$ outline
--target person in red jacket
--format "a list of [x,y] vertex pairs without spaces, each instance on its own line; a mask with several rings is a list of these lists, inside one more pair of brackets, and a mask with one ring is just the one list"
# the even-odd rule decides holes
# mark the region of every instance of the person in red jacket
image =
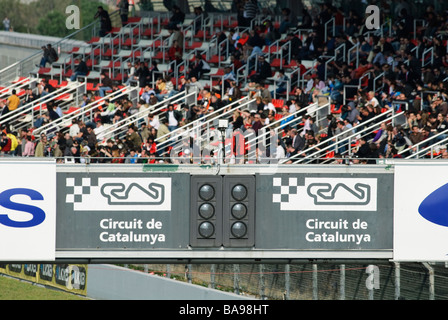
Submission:
[[11,150],[11,140],[7,135],[7,133],[3,132],[2,132],[0,140],[1,154],[9,154],[9,153]]

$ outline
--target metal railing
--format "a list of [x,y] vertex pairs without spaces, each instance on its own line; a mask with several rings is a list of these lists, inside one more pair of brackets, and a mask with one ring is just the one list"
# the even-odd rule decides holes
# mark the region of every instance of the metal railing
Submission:
[[[305,150],[300,151],[295,155],[289,158],[288,161],[292,161],[294,163],[299,163],[306,160],[315,160],[310,157],[317,155],[323,151],[328,150],[333,148],[337,148],[337,145],[349,141],[349,139],[356,137],[357,133],[352,134],[340,140],[339,139],[348,133],[345,131],[337,134],[332,137],[335,142],[330,144],[326,141],[319,142],[319,143]],[[403,113],[395,114],[393,109],[389,109],[383,113],[372,118],[362,123],[363,126],[367,126],[365,125],[373,123],[375,124],[367,127],[370,131],[377,127],[376,121],[377,121],[392,112],[393,116],[387,120],[391,121],[397,116]],[[312,151],[317,148],[323,148],[315,152]],[[302,159],[298,158],[303,155],[306,155]]]
[[67,114],[40,127],[34,130],[35,133],[39,133],[43,132],[46,133],[56,131],[68,127],[73,119],[77,119],[81,118],[84,123],[88,114],[91,122],[93,118],[93,112],[95,108],[105,100],[110,99],[115,99],[126,96],[130,95],[133,91],[137,91],[140,89],[136,87],[126,87],[118,92],[114,92],[109,94],[99,100],[92,101],[85,106],[71,113]]
[[[186,128],[178,128],[165,135],[153,140],[157,143],[157,147],[160,148],[161,146],[170,145],[176,142],[180,136],[180,134],[185,137],[190,135],[201,131],[205,126],[205,131],[207,134],[206,140],[206,144],[210,144],[210,140],[212,136],[211,131],[211,127],[213,123],[217,121],[221,118],[225,116],[229,116],[236,111],[250,104],[256,100],[252,99],[249,99],[246,97],[229,104],[225,108],[229,110],[223,112],[220,110],[216,110],[212,112],[203,118],[197,119],[189,123]],[[199,133],[197,139],[199,142]]]
[[41,97],[14,110],[8,112],[7,114],[0,116],[0,124],[8,123],[13,126],[12,121],[18,121],[22,118],[27,114],[31,114],[31,120],[34,120],[36,112],[40,115],[42,115],[42,108],[45,104],[55,100],[62,97],[71,92],[75,90],[76,94],[75,100],[78,100],[81,93],[79,90],[85,90],[85,84],[79,83],[71,83],[64,87],[60,88],[51,93]]
[[[334,139],[334,143],[327,143],[327,141],[320,142],[318,144],[300,152],[299,155],[304,154],[305,156],[292,162],[292,163],[296,164],[304,162],[311,162],[320,157],[318,156],[325,153],[328,151],[334,151],[338,153],[341,145],[346,146],[349,150],[352,142],[357,140],[357,138],[363,134],[367,134],[371,133],[378,128],[378,124],[375,123],[360,130],[353,131],[353,129],[347,129],[347,131],[352,131],[353,133],[346,137],[342,139],[339,138],[347,133],[345,131],[338,134],[332,137]],[[392,121],[402,113],[392,115],[392,116],[383,121]],[[344,153],[346,150],[343,151],[339,153]],[[312,151],[317,149],[317,151]]]
[[[0,83],[4,83],[12,81],[19,77],[28,77],[30,72],[32,72],[36,68],[36,64],[39,64],[42,56],[42,51],[38,50],[33,54],[28,57],[17,62],[1,70],[0,71]],[[76,31],[56,42],[52,44],[53,48],[58,52],[69,52],[73,50],[77,44],[74,43],[73,40],[76,36],[81,35],[85,32],[90,30],[92,37],[96,32],[99,24],[99,20],[96,20],[88,25]],[[110,18],[113,19],[119,16],[119,10],[110,13]]]
[[146,119],[149,113],[156,114],[167,108],[167,104],[175,104],[186,101],[189,96],[196,96],[195,92],[187,94],[184,92],[180,92],[165,100],[161,101],[154,105],[150,107],[151,109],[141,110],[134,114],[120,120],[115,123],[113,127],[109,128],[104,128],[98,131],[98,135],[107,135],[113,137],[119,137],[126,132],[122,129],[126,129],[132,124],[137,124],[142,121],[146,121]]

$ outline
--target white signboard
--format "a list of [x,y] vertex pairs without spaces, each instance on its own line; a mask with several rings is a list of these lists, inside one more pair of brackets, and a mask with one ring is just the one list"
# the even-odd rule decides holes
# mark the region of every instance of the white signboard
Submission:
[[0,182],[0,261],[55,261],[56,215],[56,164],[52,161],[20,161],[16,162],[0,161],[0,171],[2,175]]
[[448,261],[448,162],[424,162],[399,162],[395,163],[394,210],[394,261],[420,261],[439,262]]
[[272,203],[280,203],[280,209],[286,211],[376,211],[377,207],[377,179],[373,178],[305,178],[305,185],[299,185],[297,178],[291,177],[287,184],[282,184],[282,179],[276,176],[273,181],[273,187],[280,187],[280,193],[273,193]]
[[66,179],[66,186],[71,190],[66,196],[66,203],[72,203],[75,211],[123,211],[127,210],[132,211],[171,211],[171,178],[158,178],[154,177],[148,178],[125,178],[121,177],[117,178],[109,178],[103,177],[93,182],[91,178],[76,179],[72,177]]

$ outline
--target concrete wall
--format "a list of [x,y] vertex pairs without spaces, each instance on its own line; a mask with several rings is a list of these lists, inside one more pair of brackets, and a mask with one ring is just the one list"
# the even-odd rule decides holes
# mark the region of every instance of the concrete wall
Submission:
[[[31,34],[14,32],[0,31],[0,70],[14,63],[29,57],[36,53],[40,53],[41,47],[49,44],[53,44],[61,40],[61,38]],[[60,47],[61,51],[69,51],[74,47],[86,46],[86,43],[82,41],[72,40],[64,40],[64,44]]]
[[87,296],[94,299],[105,300],[248,300],[249,298],[208,288],[179,281],[124,268],[112,265],[99,265],[89,265],[87,280]]

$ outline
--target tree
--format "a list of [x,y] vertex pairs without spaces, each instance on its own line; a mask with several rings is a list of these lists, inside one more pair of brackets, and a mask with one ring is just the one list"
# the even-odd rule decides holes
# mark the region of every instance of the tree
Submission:
[[46,16],[40,19],[37,27],[37,32],[42,35],[45,35],[57,37],[64,37],[70,34],[74,30],[68,30],[65,24],[66,16],[60,12],[54,10],[49,12]]

